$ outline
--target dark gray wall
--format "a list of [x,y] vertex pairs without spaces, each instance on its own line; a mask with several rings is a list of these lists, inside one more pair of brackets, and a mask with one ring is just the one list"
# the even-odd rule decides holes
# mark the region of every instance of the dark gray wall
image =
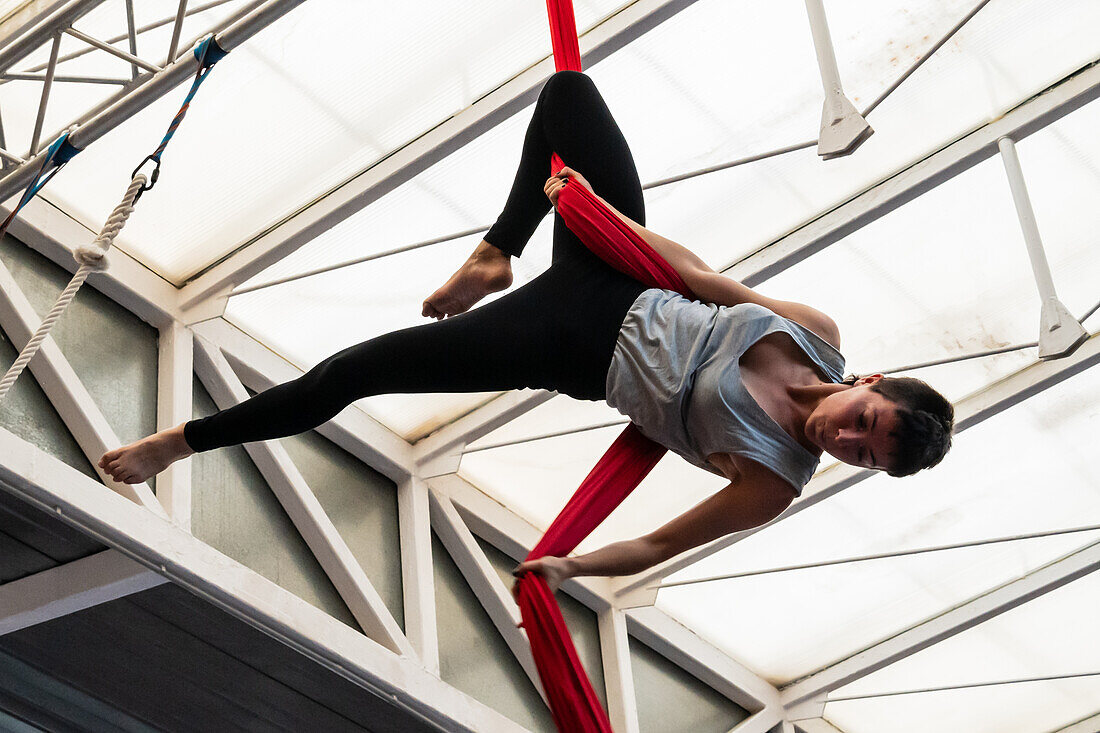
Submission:
[[638,707],[640,730],[645,733],[725,733],[750,714],[632,636],[630,640],[630,652]]
[[[192,462],[192,532],[194,536],[354,628],[359,628],[354,619],[259,472],[243,448],[236,446],[198,454],[190,458]],[[196,378],[194,384],[194,413],[196,417],[206,416],[216,411],[216,405]]]
[[547,707],[504,641],[440,541],[434,535],[432,544],[441,676],[444,681],[531,730],[552,733],[555,729]]
[[[157,331],[124,308],[85,284],[50,333],[123,445],[155,432],[157,388]],[[5,237],[0,243],[0,258],[39,315],[47,313],[71,277],[69,273],[10,237]]]

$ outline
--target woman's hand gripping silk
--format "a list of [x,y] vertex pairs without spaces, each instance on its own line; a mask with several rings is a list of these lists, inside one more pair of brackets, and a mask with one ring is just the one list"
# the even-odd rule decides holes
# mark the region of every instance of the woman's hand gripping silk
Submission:
[[569,181],[573,181],[592,191],[592,188],[588,181],[579,173],[568,167],[563,167],[558,174],[549,178],[544,186],[544,191],[553,205],[557,205],[558,198],[562,189],[566,186]]

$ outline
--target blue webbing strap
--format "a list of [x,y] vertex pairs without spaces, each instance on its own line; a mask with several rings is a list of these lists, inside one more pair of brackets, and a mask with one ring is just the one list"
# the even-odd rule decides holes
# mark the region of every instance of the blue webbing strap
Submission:
[[[218,46],[213,36],[209,36],[195,49],[194,54],[199,65],[194,82],[183,104],[170,125],[166,134],[155,152],[145,159],[134,172],[135,176],[143,165],[151,160],[156,163],[156,167],[150,177],[150,183],[139,192],[138,197],[145,191],[151,189],[159,176],[160,157],[185,115],[191,101],[210,68],[228,53]],[[24,192],[18,204],[0,226],[1,238],[19,212],[80,150],[68,142],[69,132],[65,131],[50,147],[41,167]]]
[[69,131],[65,131],[49,148],[42,165],[30,183],[16,206],[0,226],[0,237],[2,237],[19,212],[63,166],[77,154],[81,151],[68,142]]
[[213,36],[209,36],[195,49],[194,54],[199,66],[193,83],[183,103],[170,124],[166,133],[161,142],[154,152],[145,158],[134,171],[133,176],[144,166],[151,161],[155,166],[149,177],[149,183],[138,193],[138,199],[146,191],[150,190],[158,180],[162,154],[184,118],[199,87],[204,80],[215,63],[226,56],[227,52],[218,46]]

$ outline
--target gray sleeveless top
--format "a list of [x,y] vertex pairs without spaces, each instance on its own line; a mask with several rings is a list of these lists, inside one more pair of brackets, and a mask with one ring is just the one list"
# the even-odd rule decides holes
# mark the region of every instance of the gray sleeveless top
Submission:
[[844,359],[836,349],[808,329],[753,303],[724,307],[692,301],[672,291],[651,288],[642,293],[628,311],[619,333],[606,381],[607,403],[632,419],[643,434],[700,467],[717,472],[705,459],[714,452],[741,455],[761,464],[791,484],[799,494],[818,465],[818,458],[787,434],[754,400],[742,383],[739,361],[746,350],[764,336],[779,331],[787,333],[810,358],[826,380],[842,382]]

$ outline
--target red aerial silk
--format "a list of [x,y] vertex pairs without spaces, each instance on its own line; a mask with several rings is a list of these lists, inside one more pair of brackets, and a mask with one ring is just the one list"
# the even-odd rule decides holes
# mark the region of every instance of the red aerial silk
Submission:
[[[557,728],[564,733],[610,733],[612,727],[581,665],[559,609],[543,577],[528,573],[517,581],[517,599],[534,658]],[[667,449],[643,436],[632,424],[614,442],[583,482],[527,559],[567,555],[632,492],[663,456]],[[556,206],[568,228],[592,251],[615,268],[648,285],[665,288],[692,295],[680,276],[661,256],[582,185],[567,185],[561,192]],[[571,0],[547,0],[556,69],[581,71],[579,46]],[[565,164],[555,153],[550,170],[555,175]]]

